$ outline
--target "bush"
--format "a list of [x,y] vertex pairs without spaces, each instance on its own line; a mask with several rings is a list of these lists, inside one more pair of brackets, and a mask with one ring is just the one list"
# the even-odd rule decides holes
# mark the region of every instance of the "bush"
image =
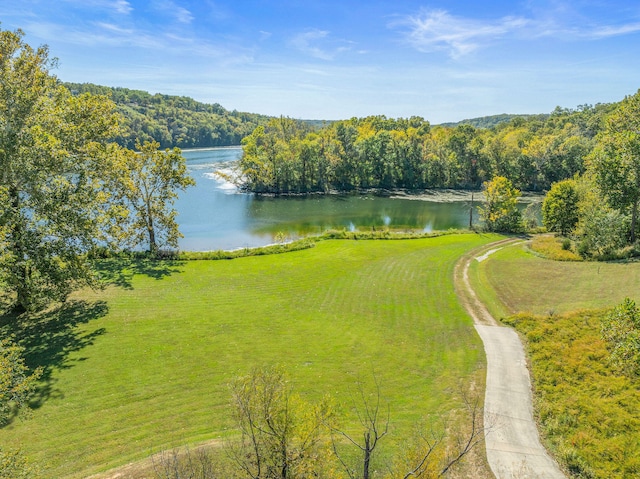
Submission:
[[546,258],[558,261],[583,261],[582,257],[574,252],[571,247],[572,243],[570,239],[566,238],[562,240],[556,237],[549,235],[539,235],[534,238],[531,244],[531,248],[533,251]]

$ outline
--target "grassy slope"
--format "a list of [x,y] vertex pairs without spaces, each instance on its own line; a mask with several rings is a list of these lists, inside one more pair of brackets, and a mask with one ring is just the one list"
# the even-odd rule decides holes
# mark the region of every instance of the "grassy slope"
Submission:
[[604,310],[588,311],[583,308],[609,307],[621,302],[625,295],[640,300],[640,263],[577,263],[550,261],[534,255],[521,245],[496,252],[484,262],[475,264],[472,278],[482,298],[491,304],[494,313],[506,317],[517,311],[527,311],[540,314],[521,314],[505,319],[521,333],[530,356],[535,396],[535,406],[546,441],[556,456],[575,477],[614,478],[640,477],[640,384],[615,374],[607,364],[607,351],[600,337],[600,319]]
[[640,263],[567,262],[548,260],[535,255],[523,245],[503,249],[494,253],[481,263],[474,262],[470,275],[480,291],[484,300],[491,306],[493,313],[500,317],[524,311],[536,314],[561,313],[580,309],[610,307],[621,302],[626,296],[640,302]]
[[48,467],[47,474],[50,478],[80,477],[143,457],[162,448],[225,436],[229,428],[227,384],[232,377],[245,374],[254,366],[274,362],[286,367],[298,391],[313,400],[329,392],[339,403],[348,403],[355,376],[377,375],[384,396],[389,400],[396,438],[407,434],[412,424],[427,413],[459,406],[459,387],[473,382],[481,391],[484,384],[484,357],[481,342],[457,302],[452,283],[453,264],[464,251],[496,238],[471,234],[408,241],[326,241],[309,250],[282,255],[246,258],[229,261],[200,261],[170,264],[130,277],[120,277],[123,286],[81,296],[86,301],[105,300],[108,311],[89,321],[78,314],[73,329],[34,334],[31,341],[42,341],[34,358],[50,366],[51,375],[43,388],[42,404],[29,421],[17,421],[0,432],[0,444],[22,444],[26,453]]

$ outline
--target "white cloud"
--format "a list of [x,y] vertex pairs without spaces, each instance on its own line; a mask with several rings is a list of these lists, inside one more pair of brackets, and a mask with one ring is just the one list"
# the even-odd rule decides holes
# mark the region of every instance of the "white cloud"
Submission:
[[173,17],[177,22],[185,24],[190,24],[194,19],[193,14],[187,9],[183,7],[179,6],[174,2],[170,0],[165,0],[155,3],[155,8],[160,11],[164,13]]
[[396,26],[406,27],[405,36],[406,41],[418,50],[423,52],[444,51],[448,52],[454,59],[474,51],[489,42],[526,27],[530,24],[530,20],[520,17],[506,17],[493,21],[483,21],[453,16],[443,10],[423,10],[419,14],[410,16],[391,25]]
[[130,3],[126,0],[66,0],[67,3],[77,4],[82,7],[96,8],[106,10],[110,10],[115,12],[119,14],[127,15],[133,11],[133,8]]
[[508,16],[492,20],[483,20],[454,16],[444,10],[421,10],[419,13],[405,17],[390,24],[390,28],[399,28],[403,30],[404,40],[416,49],[422,52],[444,51],[455,59],[487,46],[502,39],[517,37],[531,40],[542,37],[558,38],[570,41],[596,40],[636,33],[640,32],[640,21],[615,26],[593,23],[570,21],[561,17],[540,19],[517,16]]
[[123,14],[129,14],[133,9],[127,0],[115,0],[117,1],[113,2],[112,7],[116,12]]
[[632,23],[624,25],[616,26],[602,26],[595,28],[591,33],[590,31],[590,36],[594,38],[606,38],[611,37],[631,34],[640,32],[640,22],[636,23]]
[[329,61],[332,60],[339,54],[350,49],[349,47],[341,46],[334,46],[330,47],[326,46],[327,43],[335,45],[335,42],[327,41],[330,32],[324,30],[312,29],[297,35],[291,40],[291,44],[300,51],[315,58]]

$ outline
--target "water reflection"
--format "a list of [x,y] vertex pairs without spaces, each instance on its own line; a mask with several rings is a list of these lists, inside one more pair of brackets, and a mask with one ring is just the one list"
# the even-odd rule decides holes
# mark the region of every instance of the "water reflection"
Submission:
[[379,197],[372,195],[342,195],[295,197],[263,197],[237,192],[234,186],[217,175],[218,170],[233,175],[233,168],[241,154],[241,147],[183,151],[189,171],[196,181],[196,185],[181,194],[176,204],[180,229],[185,236],[180,242],[180,248],[186,250],[201,250],[232,249],[265,245],[273,242],[276,235],[283,234],[290,237],[320,233],[328,229],[367,230],[387,228],[428,231],[468,227],[469,207],[467,202],[459,201],[446,203],[398,198]]

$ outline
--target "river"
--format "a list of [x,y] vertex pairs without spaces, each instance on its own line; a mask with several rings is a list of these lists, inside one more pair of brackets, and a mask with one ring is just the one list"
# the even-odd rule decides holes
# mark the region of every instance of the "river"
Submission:
[[[261,246],[275,242],[276,236],[291,239],[303,235],[320,233],[328,229],[366,230],[385,228],[429,231],[469,227],[469,203],[467,194],[450,194],[446,197],[458,201],[442,201],[440,196],[425,201],[424,197],[411,199],[404,197],[381,197],[373,195],[336,195],[297,197],[264,197],[240,192],[231,184],[216,176],[216,171],[229,171],[240,158],[242,151],[241,147],[183,150],[189,172],[197,184],[181,193],[175,204],[178,214],[177,220],[183,236],[178,246],[183,250],[201,251]],[[477,212],[473,217],[477,222]]]

